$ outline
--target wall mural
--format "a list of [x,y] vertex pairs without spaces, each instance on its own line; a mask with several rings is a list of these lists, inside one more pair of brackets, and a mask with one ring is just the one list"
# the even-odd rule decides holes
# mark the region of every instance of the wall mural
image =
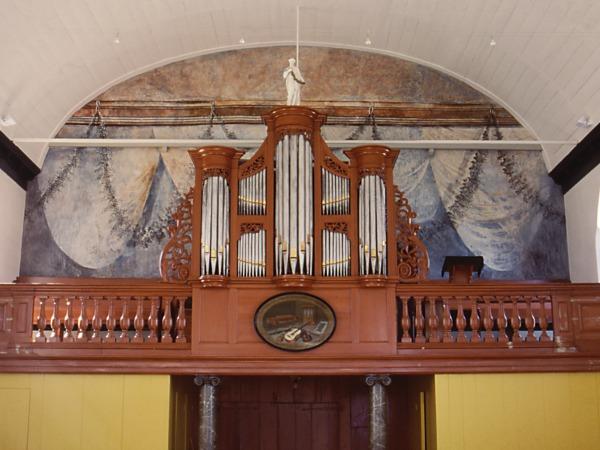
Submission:
[[[193,166],[185,148],[54,148],[49,151],[41,172],[28,189],[21,266],[21,276],[159,277],[158,260],[166,240],[170,214],[193,184]],[[402,150],[394,170],[395,182],[406,195],[417,214],[423,240],[428,247],[431,260],[430,278],[439,278],[444,255],[483,255],[486,264],[482,277],[496,279],[567,279],[568,275],[565,223],[562,194],[547,174],[540,152],[502,151]],[[264,109],[285,103],[286,93],[280,73],[292,50],[285,47],[236,51],[194,58],[148,72],[111,88],[99,97],[101,117],[94,114],[95,103],[85,106],[68,121],[56,137],[263,139],[266,131],[257,114]],[[498,107],[499,128],[486,128],[487,114],[472,111],[487,111],[491,101],[459,81],[422,66],[385,56],[338,49],[302,48],[301,57],[302,72],[307,82],[301,94],[305,106],[324,108],[331,118],[322,130],[325,139],[479,139],[483,137],[514,140],[531,138],[507,113]],[[409,118],[407,111],[428,111],[429,116]],[[431,116],[431,111],[443,111],[443,118]],[[211,101],[216,101],[217,109],[210,109]],[[466,110],[475,115],[465,120]]]

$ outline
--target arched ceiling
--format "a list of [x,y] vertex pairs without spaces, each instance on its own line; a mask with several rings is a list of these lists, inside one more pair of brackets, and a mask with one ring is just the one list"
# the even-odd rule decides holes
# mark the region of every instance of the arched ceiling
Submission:
[[[301,0],[301,44],[367,49],[409,59],[432,66],[462,79],[505,106],[541,140],[580,140],[590,129],[576,128],[577,118],[587,115],[597,121],[600,115],[600,2],[592,0],[379,0],[368,2],[356,0]],[[1,129],[11,137],[51,137],[75,110],[108,87],[145,70],[194,55],[244,47],[289,44],[295,40],[295,2],[276,0],[137,0],[59,0],[50,2],[37,0],[0,0],[0,116],[8,114],[16,120],[17,125]],[[573,146],[544,147],[548,168],[554,167]],[[31,146],[23,148],[37,164],[41,164],[43,148]],[[365,45],[367,35],[373,44]]]

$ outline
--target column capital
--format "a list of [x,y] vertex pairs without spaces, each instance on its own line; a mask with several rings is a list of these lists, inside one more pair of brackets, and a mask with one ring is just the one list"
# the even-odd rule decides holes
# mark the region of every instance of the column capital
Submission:
[[373,386],[377,384],[380,384],[384,386],[388,386],[390,385],[392,380],[391,379],[390,375],[384,374],[385,375],[370,374],[365,377],[365,383],[369,386]]
[[209,385],[214,387],[218,386],[221,382],[221,378],[217,376],[211,375],[197,375],[194,379],[194,383],[198,386]]

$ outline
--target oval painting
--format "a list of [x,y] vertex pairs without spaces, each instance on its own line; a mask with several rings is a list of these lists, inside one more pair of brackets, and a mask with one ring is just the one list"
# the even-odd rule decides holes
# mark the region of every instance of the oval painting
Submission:
[[311,295],[300,293],[286,293],[271,298],[263,303],[256,312],[254,320],[255,327],[257,332],[265,342],[279,349],[290,351],[303,351],[315,348],[326,342],[334,332],[336,323],[334,311],[327,303],[320,299]]

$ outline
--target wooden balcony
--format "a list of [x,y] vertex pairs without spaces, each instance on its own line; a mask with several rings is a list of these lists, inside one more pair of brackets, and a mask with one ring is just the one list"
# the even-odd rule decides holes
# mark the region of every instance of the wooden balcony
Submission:
[[[330,299],[339,321],[331,343],[307,352],[286,352],[269,347],[254,333],[251,315],[241,296],[228,300],[231,291],[278,289],[263,283],[233,282],[225,289],[203,288],[186,284],[136,280],[33,279],[0,286],[0,372],[116,372],[189,374],[206,373],[246,375],[269,374],[435,373],[446,372],[579,371],[600,370],[600,286],[593,284],[502,282],[480,281],[465,285],[440,282],[409,284],[391,283],[385,287],[363,288],[361,299],[345,299],[344,282],[321,295],[326,302],[335,290],[338,297]],[[226,328],[220,341],[211,330]],[[355,292],[357,288],[351,285],[347,292]]]

